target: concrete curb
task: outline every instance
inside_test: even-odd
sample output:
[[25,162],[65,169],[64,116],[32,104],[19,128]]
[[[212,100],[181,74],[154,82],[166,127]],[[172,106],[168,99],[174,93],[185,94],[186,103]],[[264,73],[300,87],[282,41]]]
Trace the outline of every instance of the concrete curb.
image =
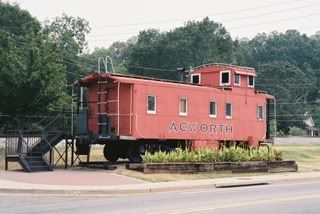
[[235,187],[246,186],[263,185],[271,184],[273,182],[269,181],[266,181],[266,180],[264,181],[244,181],[232,182],[228,182],[216,183],[215,186],[216,188],[220,188]]
[[137,184],[113,186],[90,187],[88,186],[58,186],[27,184],[16,182],[11,182],[19,184],[18,186],[13,185],[7,186],[3,185],[0,179],[0,194],[44,194],[73,196],[106,195],[114,195],[133,194],[150,193],[171,191],[192,190],[211,189],[218,188],[233,187],[257,185],[276,183],[293,182],[320,181],[320,173],[295,173],[293,174],[275,175],[244,177],[224,178],[205,180],[200,180],[173,182],[151,183]]

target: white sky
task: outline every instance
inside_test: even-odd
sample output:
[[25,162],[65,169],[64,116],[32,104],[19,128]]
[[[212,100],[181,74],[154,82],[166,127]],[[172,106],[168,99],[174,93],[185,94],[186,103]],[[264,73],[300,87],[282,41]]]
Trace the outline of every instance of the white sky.
[[115,41],[125,41],[130,37],[138,34],[138,32],[144,29],[153,28],[163,31],[167,31],[183,25],[186,20],[200,20],[207,16],[212,20],[222,23],[231,34],[232,38],[241,37],[246,37],[251,38],[260,32],[270,32],[275,30],[283,32],[288,29],[296,29],[309,35],[311,35],[320,30],[320,0],[222,0],[157,0],[89,0],[9,0],[9,2],[17,2],[22,8],[27,10],[41,21],[59,16],[63,13],[73,16],[79,16],[89,21],[92,30],[88,37],[89,47],[91,50],[95,47],[107,47]]

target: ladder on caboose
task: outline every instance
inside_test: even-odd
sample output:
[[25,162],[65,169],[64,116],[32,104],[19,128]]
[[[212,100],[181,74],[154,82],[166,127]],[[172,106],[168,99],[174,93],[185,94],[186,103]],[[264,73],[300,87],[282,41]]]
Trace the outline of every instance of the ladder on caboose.
[[109,105],[108,107],[109,100],[109,96],[108,98],[109,93],[108,89],[109,89],[108,77],[107,76],[103,77],[101,74],[100,65],[102,61],[104,63],[106,74],[108,71],[108,60],[111,66],[112,72],[113,73],[114,73],[114,69],[111,57],[107,56],[105,59],[101,57],[98,60],[98,71],[99,75],[98,80],[97,100],[97,104],[98,112],[97,110],[98,123],[100,138],[109,138],[111,130],[111,120],[109,116],[108,118]]
[[104,80],[100,74],[98,80],[98,84],[97,99],[98,97],[97,103],[97,107],[98,109],[97,114],[98,120],[99,134],[100,134],[104,137],[106,137],[102,135],[106,135],[107,134],[108,126],[107,114],[108,110],[108,81],[107,76]]

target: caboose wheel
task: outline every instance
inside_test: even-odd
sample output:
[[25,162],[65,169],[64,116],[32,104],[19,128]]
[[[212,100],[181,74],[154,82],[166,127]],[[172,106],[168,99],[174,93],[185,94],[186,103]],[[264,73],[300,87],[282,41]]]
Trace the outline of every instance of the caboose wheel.
[[128,160],[129,158],[130,162],[137,163],[141,163],[143,160],[141,156],[139,151],[139,147],[137,146],[129,146],[128,151]]
[[119,153],[117,147],[114,145],[110,144],[106,144],[103,151],[104,155],[104,156],[107,160],[111,162],[115,162],[117,161],[119,157]]

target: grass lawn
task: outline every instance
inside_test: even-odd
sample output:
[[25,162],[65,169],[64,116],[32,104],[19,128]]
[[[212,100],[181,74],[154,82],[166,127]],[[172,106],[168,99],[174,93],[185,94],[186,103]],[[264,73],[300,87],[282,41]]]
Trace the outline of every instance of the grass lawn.
[[299,144],[295,145],[289,144],[291,145],[278,145],[274,146],[275,149],[283,152],[283,159],[286,160],[294,160],[297,162],[298,166],[299,172],[305,172],[320,171],[320,144],[311,144],[303,145]]

